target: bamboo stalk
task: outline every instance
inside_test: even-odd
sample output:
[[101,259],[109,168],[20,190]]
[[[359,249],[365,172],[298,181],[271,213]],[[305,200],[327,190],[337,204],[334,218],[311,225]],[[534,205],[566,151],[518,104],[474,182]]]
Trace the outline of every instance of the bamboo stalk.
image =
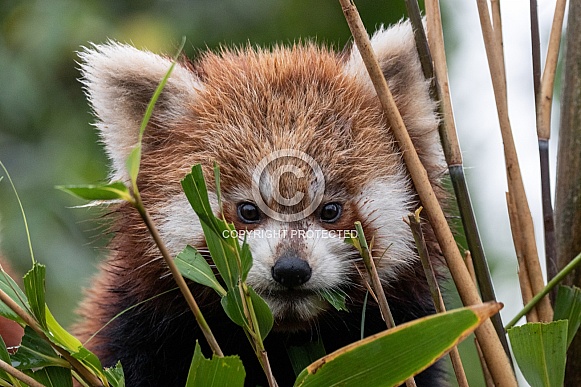
[[[545,248],[545,263],[547,271],[547,279],[549,280],[555,276],[557,271],[554,220],[551,199],[549,164],[549,159],[548,140],[538,138],[538,143],[540,160],[542,204]],[[539,124],[541,81],[540,36],[539,30],[537,0],[530,0],[531,47],[532,54],[533,82],[535,106],[537,131],[537,136],[540,128]],[[550,295],[553,301],[557,295],[553,291]]]
[[[260,334],[260,330],[257,319],[248,288],[245,282],[239,282],[239,290],[241,298],[243,302],[244,313],[247,320],[252,329],[245,328],[250,339],[258,359],[262,367],[270,387],[277,387],[278,385],[272,371],[267,352],[264,346],[263,339]],[[239,256],[237,261],[239,265],[242,263]],[[239,267],[240,273],[242,269]]]
[[[477,353],[485,380],[487,387],[494,385],[490,383],[492,379],[487,367],[485,358],[480,348],[477,338],[475,336],[474,342]],[[464,255],[465,263],[471,276],[474,283],[476,284],[477,282],[473,264],[473,261],[469,249],[463,253]]]
[[[511,224],[514,225],[511,230],[516,253],[518,265],[518,273],[519,283],[521,290],[521,295],[524,306],[531,300],[534,295],[531,286],[530,279],[526,263],[524,262],[523,251],[523,246],[522,235],[514,230],[519,230],[519,219],[516,213],[517,209],[512,197],[509,192],[506,192],[506,196],[508,212]],[[527,322],[538,322],[539,320],[538,313],[536,308],[532,308],[528,314],[527,312]]]
[[492,27],[494,32],[495,40],[500,47],[500,60],[499,64],[501,67],[501,71],[498,75],[502,76],[504,86],[506,89],[506,73],[505,66],[504,49],[504,45],[502,27],[502,21],[500,9],[500,0],[491,0],[492,16]]
[[[539,93],[536,99],[537,127],[541,173],[542,205],[543,210],[547,279],[549,280],[555,276],[558,270],[557,265],[554,219],[551,198],[550,178],[549,169],[549,141],[551,129],[551,114],[554,84],[561,40],[561,35],[564,18],[566,4],[566,0],[557,0],[553,21],[550,34],[545,66],[542,76]],[[557,295],[553,293],[553,298]]]
[[4,371],[12,376],[17,379],[25,383],[31,387],[45,387],[45,386],[26,374],[19,370],[15,368],[11,365],[0,359],[0,369]]
[[[379,307],[386,323],[387,328],[390,329],[396,325],[389,307],[386,296],[377,271],[371,251],[369,247],[360,221],[356,221],[355,224],[355,228],[357,232],[357,238],[361,247],[361,255],[371,282],[372,287],[376,295]],[[405,381],[406,387],[416,387],[415,379],[412,376]]]
[[535,101],[535,109],[538,105],[538,100],[541,87],[541,71],[540,48],[540,37],[538,19],[538,11],[537,0],[530,0],[530,14],[531,36],[533,79],[533,85]]
[[[430,259],[425,240],[423,234],[419,215],[422,208],[420,207],[415,213],[408,215],[408,220],[406,221],[412,232],[418,251],[430,290],[435,309],[437,313],[444,313],[446,309]],[[457,346],[454,346],[449,353],[450,358],[459,387],[469,387],[469,385],[460,356]]]
[[538,112],[539,116],[538,129],[538,135],[539,139],[549,140],[550,136],[550,123],[554,84],[561,40],[561,33],[564,19],[566,4],[566,0],[557,0],[554,17],[550,34],[549,42],[545,66],[542,77]]
[[481,364],[481,368],[483,372],[484,382],[485,380],[486,387],[495,387],[494,381],[485,361],[483,355],[483,354],[478,341],[475,337],[474,342]]
[[507,330],[514,326],[522,316],[526,314],[537,303],[545,296],[569,274],[581,263],[581,253],[580,253],[575,257],[553,278],[541,292],[537,294],[531,300],[506,326]]
[[[496,301],[496,296],[484,250],[482,244],[465,177],[461,152],[458,140],[450,94],[442,24],[439,4],[439,0],[428,0],[425,2],[430,52],[433,59],[433,64],[436,81],[436,91],[442,116],[439,129],[449,173],[454,190],[468,246],[474,258],[474,268],[483,301]],[[500,314],[490,317],[494,327],[510,362],[511,360],[509,347]]]
[[183,277],[179,271],[161,238],[152,220],[144,206],[139,195],[134,193],[136,201],[135,207],[138,211],[142,218],[171,272],[173,277],[194,315],[197,322],[214,354],[220,357],[224,356],[222,351],[213,334],[192,294]]
[[[488,367],[477,338],[474,338],[474,343],[480,363],[486,387],[494,387],[494,383],[491,375],[488,369]],[[476,284],[476,278],[474,270],[473,262],[470,251],[465,251],[465,262],[468,269],[472,277],[473,282]]]
[[361,222],[357,221],[355,224],[355,228],[357,232],[357,237],[361,246],[361,255],[370,279],[371,285],[376,296],[379,307],[386,323],[388,329],[395,327],[395,323],[391,312],[378,274],[375,265],[373,258],[365,237]]
[[[369,38],[353,2],[349,0],[340,0],[346,19],[379,98],[381,105],[385,112],[393,133],[402,151],[402,156],[410,173],[412,180],[428,216],[433,229],[447,262],[450,271],[462,300],[465,305],[481,304],[481,300],[475,287],[471,280],[446,219],[430,184],[427,173],[421,163],[391,94],[371,46]],[[480,341],[486,358],[496,382],[504,386],[516,386],[516,380],[507,357],[491,322],[487,320],[476,330],[476,334]]]
[[[431,81],[430,92],[435,91],[434,72],[431,55],[422,20],[421,12],[417,0],[405,0],[405,2],[407,13],[413,28],[415,42],[423,73],[425,78]],[[432,95],[433,98],[436,98],[436,95]]]
[[268,355],[266,350],[262,349],[261,351],[260,349],[258,356],[266,376],[269,387],[277,387],[278,385],[272,371],[269,360]]
[[474,283],[476,284],[477,282],[474,266],[472,256],[469,250],[464,251],[464,257],[465,263],[467,267],[471,277]]
[[442,116],[440,131],[445,158],[449,168],[456,166],[461,166],[463,163],[461,152],[458,140],[450,94],[447,65],[444,47],[443,32],[439,4],[439,0],[426,0],[425,5],[426,9],[428,42],[433,62],[433,72],[436,79],[436,91],[440,105]]
[[69,354],[66,350],[51,342],[37,322],[31,315],[24,310],[2,290],[0,288],[0,300],[13,311],[29,326],[44,340],[52,346],[60,355],[64,357],[86,382],[91,386],[103,386],[102,381],[77,360]]
[[[556,244],[558,267],[564,267],[581,249],[581,211],[579,211],[579,194],[581,190],[581,152],[579,152],[581,136],[581,80],[581,1],[569,1],[568,16],[565,44],[566,42],[560,111],[560,126],[558,140],[555,212]],[[565,386],[578,386],[581,382],[581,335],[577,334],[568,350],[565,377]],[[578,266],[565,280],[565,284],[581,287],[581,270]]]
[[[545,250],[545,262],[547,274],[547,280],[551,279],[557,274],[558,270],[556,251],[556,242],[554,218],[554,213],[551,198],[550,168],[549,165],[549,140],[539,138],[538,143],[541,178],[541,189],[542,201],[543,223]],[[557,295],[555,291],[550,295],[553,301]]]
[[[524,261],[526,264],[533,291],[536,295],[543,289],[544,285],[536,244],[532,219],[523,183],[509,118],[505,78],[503,71],[501,48],[499,42],[495,42],[495,34],[492,28],[487,1],[483,0],[477,0],[478,11],[492,80],[500,126],[503,141],[508,184],[508,189],[512,196],[516,209],[516,214],[519,220],[520,228],[516,229],[514,223],[510,223],[515,232],[521,234]],[[538,304],[537,309],[541,321],[551,321],[553,313],[548,297]]]

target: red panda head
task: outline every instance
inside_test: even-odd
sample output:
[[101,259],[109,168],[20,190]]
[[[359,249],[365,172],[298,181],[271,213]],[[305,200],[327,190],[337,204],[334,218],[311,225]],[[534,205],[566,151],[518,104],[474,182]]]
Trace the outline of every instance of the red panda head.
[[[201,227],[181,190],[179,182],[195,163],[201,163],[208,177],[214,160],[220,165],[225,216],[248,241],[254,259],[247,283],[265,298],[280,324],[309,321],[330,307],[320,294],[337,290],[348,294],[364,289],[357,270],[362,265],[355,249],[344,242],[345,230],[352,230],[355,221],[360,220],[368,238],[374,237],[373,251],[380,274],[386,283],[417,262],[412,235],[402,219],[413,207],[416,197],[399,152],[357,49],[340,54],[312,44],[269,49],[227,49],[202,55],[197,61],[178,63],[158,101],[144,138],[142,166],[138,182],[143,198],[172,254],[177,255],[188,243],[205,251]],[[112,163],[111,179],[128,181],[124,163],[138,136],[139,125],[152,94],[172,63],[169,59],[125,45],[112,42],[90,48],[81,53],[83,78],[89,99],[98,118],[97,127]],[[436,180],[442,171],[437,130],[438,119],[417,59],[411,26],[406,22],[386,30],[381,29],[372,37],[372,44],[409,132],[432,179]],[[155,256],[154,248],[141,251],[135,267],[156,265],[160,278],[168,271]],[[210,194],[217,212],[216,194]]]

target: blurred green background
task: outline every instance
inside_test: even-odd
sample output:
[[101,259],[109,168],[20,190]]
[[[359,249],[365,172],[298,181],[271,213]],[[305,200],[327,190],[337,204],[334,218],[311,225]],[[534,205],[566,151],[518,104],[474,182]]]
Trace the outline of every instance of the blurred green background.
[[[185,53],[192,58],[201,50],[215,48],[219,45],[288,43],[309,37],[341,49],[349,40],[350,34],[337,0],[203,0],[181,1],[163,0],[103,1],[53,0],[33,1],[1,0],[0,5],[0,158],[11,174],[24,206],[29,223],[36,260],[47,265],[47,301],[53,312],[65,327],[74,321],[74,310],[82,295],[82,287],[90,287],[91,277],[106,253],[103,248],[107,241],[98,210],[79,206],[83,203],[55,189],[55,185],[92,183],[107,180],[107,161],[91,123],[94,121],[80,85],[76,52],[91,42],[100,43],[114,39],[156,52],[173,53],[184,35],[187,39]],[[6,179],[0,183],[0,250],[20,276],[27,271],[31,263],[24,227],[17,202]],[[362,1],[357,4],[365,24],[372,33],[379,25],[393,23],[405,16],[404,1]],[[480,385],[479,370],[469,372],[473,385]],[[468,363],[474,360],[472,355],[464,360]],[[448,48],[453,47],[454,43],[447,39]]]

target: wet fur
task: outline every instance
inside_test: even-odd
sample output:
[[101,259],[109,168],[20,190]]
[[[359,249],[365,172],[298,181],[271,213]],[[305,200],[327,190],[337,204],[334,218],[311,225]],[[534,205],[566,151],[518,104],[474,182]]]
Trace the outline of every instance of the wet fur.
[[[325,172],[325,201],[338,200],[344,203],[344,214],[336,224],[319,225],[308,219],[298,226],[340,230],[351,229],[354,221],[361,220],[367,236],[375,235],[375,255],[386,254],[378,265],[397,324],[433,313],[429,293],[409,230],[401,218],[417,206],[417,199],[394,140],[356,48],[341,54],[310,43],[290,47],[225,49],[203,55],[194,62],[182,61],[176,68],[160,98],[145,134],[141,171],[138,182],[143,199],[174,256],[188,243],[204,250],[204,241],[197,218],[185,201],[179,182],[195,163],[201,163],[208,177],[214,160],[221,166],[225,216],[239,229],[281,226],[267,220],[263,226],[246,225],[237,219],[236,203],[250,199],[252,171],[261,159],[275,150],[293,148],[311,155]],[[84,341],[121,311],[128,311],[101,330],[88,344],[108,366],[122,362],[129,386],[183,386],[195,344],[198,339],[208,355],[206,344],[136,211],[123,203],[110,208],[113,220],[110,252],[79,311],[82,318],[75,331]],[[304,241],[302,246],[313,269],[312,285],[327,288],[339,288],[347,293],[350,313],[335,311],[327,305],[315,313],[309,300],[304,302],[304,313],[287,314],[291,303],[268,296],[271,289],[279,290],[267,274],[277,255],[269,254],[263,240],[250,241],[255,263],[248,282],[275,307],[275,327],[265,343],[279,385],[291,385],[294,377],[284,348],[321,335],[328,353],[360,338],[360,317],[365,288],[354,264],[362,267],[355,250],[343,243],[328,244],[322,255],[321,240]],[[86,49],[80,54],[84,85],[90,102],[99,120],[96,124],[112,164],[111,179],[128,181],[124,161],[137,138],[139,124],[153,91],[169,67],[169,59],[125,45],[111,42]],[[437,186],[443,170],[437,134],[437,116],[417,59],[410,24],[404,23],[377,32],[372,42],[404,120],[433,183]],[[218,297],[206,287],[190,285],[225,354],[240,354],[246,367],[248,385],[265,384],[262,371],[240,329],[228,320],[220,307]],[[386,329],[375,304],[369,301],[365,331],[367,335]],[[439,364],[418,376],[418,385],[433,386],[445,384]],[[436,264],[440,255],[429,229],[426,237]],[[282,183],[289,191],[306,188],[290,179]]]

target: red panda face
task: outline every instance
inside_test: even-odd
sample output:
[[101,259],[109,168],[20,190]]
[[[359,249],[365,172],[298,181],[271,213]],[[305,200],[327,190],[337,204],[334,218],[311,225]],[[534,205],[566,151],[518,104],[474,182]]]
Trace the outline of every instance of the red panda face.
[[[309,322],[331,307],[321,295],[327,292],[349,293],[365,290],[359,273],[363,268],[356,250],[344,242],[347,231],[353,230],[355,221],[361,221],[368,239],[374,238],[373,251],[381,277],[387,284],[402,270],[417,260],[410,231],[402,219],[412,208],[416,198],[397,148],[356,48],[346,55],[308,44],[289,48],[225,50],[206,54],[195,63],[182,63],[177,66],[159,100],[145,135],[142,165],[138,182],[143,198],[172,254],[177,255],[188,243],[206,252],[201,227],[178,183],[194,164],[201,163],[208,177],[213,160],[220,164],[225,217],[235,224],[240,240],[246,238],[254,258],[247,282],[269,303],[280,330]],[[97,125],[113,166],[110,178],[126,180],[125,159],[137,139],[138,127],[145,108],[157,84],[169,67],[170,61],[165,58],[124,45],[111,43],[82,52],[84,80],[92,106],[100,120]],[[437,147],[437,119],[416,57],[410,25],[403,24],[378,32],[372,41],[405,122],[431,177],[436,178],[441,172],[441,156]],[[143,261],[134,266],[148,265],[156,259],[154,248],[142,251]],[[158,260],[160,278],[168,274]],[[218,212],[216,194],[210,193],[214,208]]]

